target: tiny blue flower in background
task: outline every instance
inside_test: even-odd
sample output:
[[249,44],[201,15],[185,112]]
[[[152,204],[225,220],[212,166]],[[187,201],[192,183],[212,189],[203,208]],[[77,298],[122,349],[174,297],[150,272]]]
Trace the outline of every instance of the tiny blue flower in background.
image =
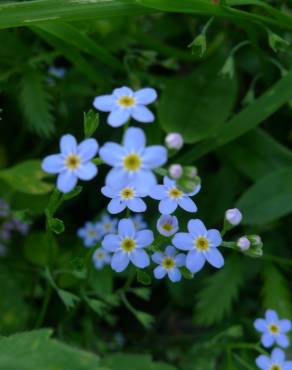
[[122,87],[120,88],[116,88],[111,95],[105,95],[99,96],[94,99],[93,106],[97,109],[104,112],[111,112],[108,117],[107,121],[110,126],[115,127],[119,127],[126,123],[129,119],[131,117],[137,121],[145,123],[153,122],[155,118],[152,112],[144,106],[154,102],[157,98],[157,92],[152,88],[144,88],[134,92],[128,87]]
[[0,217],[4,217],[4,218],[9,216],[10,212],[10,208],[8,204],[4,199],[0,198]]
[[270,347],[275,344],[285,348],[289,347],[289,342],[288,338],[286,334],[288,332],[292,329],[291,321],[287,319],[279,319],[278,314],[273,310],[267,310],[265,314],[265,319],[259,319],[255,320],[254,325],[255,329],[262,334],[261,341],[264,347]]
[[177,282],[181,280],[181,273],[178,267],[184,266],[186,257],[183,253],[176,254],[176,249],[172,246],[168,246],[163,253],[159,252],[155,252],[152,256],[152,260],[160,265],[154,269],[154,275],[156,279],[161,279],[168,275],[169,279],[173,282]]
[[63,136],[60,141],[60,154],[56,154],[48,156],[42,161],[42,168],[45,172],[53,174],[59,174],[57,180],[57,188],[64,193],[70,192],[76,185],[78,179],[85,180],[90,180],[96,176],[97,172],[97,166],[90,161],[97,155],[98,145],[96,140],[92,138],[84,140],[78,146],[75,138],[71,135],[68,134]]
[[292,361],[286,361],[284,352],[280,349],[279,348],[275,348],[272,352],[271,357],[269,357],[265,355],[261,355],[256,358],[256,363],[259,368],[263,370],[292,370]]
[[81,228],[77,231],[77,235],[81,238],[83,239],[84,245],[86,247],[90,247],[94,246],[97,242],[101,240],[102,235],[100,225],[97,223],[90,222],[86,222],[83,228]]
[[64,78],[64,77],[66,73],[66,69],[63,67],[50,66],[48,70],[48,73],[52,76],[56,78],[60,78],[58,79]]
[[175,180],[172,180],[165,176],[163,181],[165,185],[157,185],[152,187],[149,192],[149,196],[156,200],[160,200],[159,209],[160,213],[165,214],[170,214],[176,210],[177,206],[179,206],[186,211],[191,212],[196,212],[197,208],[196,204],[190,199],[190,196],[194,196],[199,192],[201,188],[200,184],[196,185],[193,191],[189,193],[185,193],[177,187]]
[[179,226],[178,222],[177,217],[169,215],[161,215],[157,222],[157,229],[159,233],[163,235],[168,237],[174,235],[178,230]]
[[115,187],[120,183],[126,183],[132,185],[138,190],[147,193],[151,187],[157,183],[156,178],[152,171],[153,169],[162,166],[167,160],[167,150],[162,146],[157,145],[146,147],[145,148],[146,140],[143,130],[136,128],[128,128],[124,136],[124,146],[111,142],[106,143],[100,150],[100,157],[104,162],[113,167],[109,172],[106,178],[106,186]]
[[131,221],[132,220],[137,231],[145,229],[148,227],[148,224],[144,221],[143,216],[139,214],[136,214],[130,217]]
[[145,202],[140,198],[146,196],[146,194],[141,192],[131,185],[127,184],[121,184],[118,188],[110,187],[111,186],[106,186],[101,189],[102,194],[112,199],[108,205],[107,210],[112,214],[116,214],[122,212],[125,208],[129,208],[132,212],[143,212],[147,209]]
[[94,266],[97,270],[101,270],[104,266],[110,264],[111,259],[111,255],[103,248],[98,248],[94,253],[92,257]]
[[149,230],[136,231],[133,221],[129,219],[123,219],[119,221],[118,228],[118,235],[110,234],[105,236],[102,242],[102,247],[108,251],[114,253],[111,260],[111,268],[117,272],[120,272],[126,269],[130,261],[136,266],[140,268],[145,268],[150,264],[149,255],[142,249],[153,243],[153,233]]
[[200,271],[203,267],[206,261],[206,260],[213,266],[220,269],[224,264],[224,259],[223,257],[217,248],[223,242],[219,231],[215,229],[207,230],[202,221],[198,219],[193,219],[188,222],[188,229],[189,233],[177,233],[172,240],[172,244],[177,248],[188,252],[186,260],[186,267],[193,273]]
[[100,221],[98,222],[98,226],[99,224],[101,230],[102,236],[113,233],[116,233],[117,231],[118,218],[113,218],[109,215],[107,214],[103,214],[101,217]]

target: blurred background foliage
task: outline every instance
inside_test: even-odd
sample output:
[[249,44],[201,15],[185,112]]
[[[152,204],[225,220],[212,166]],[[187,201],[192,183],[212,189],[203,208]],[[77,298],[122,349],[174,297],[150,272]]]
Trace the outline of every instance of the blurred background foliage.
[[[292,2],[283,0],[266,1],[256,0],[128,0],[124,1],[54,0],[8,1],[0,1],[0,94],[1,122],[0,149],[0,193],[19,217],[32,223],[28,237],[17,236],[10,242],[8,255],[0,260],[0,333],[4,335],[45,327],[53,328],[54,334],[47,329],[0,339],[0,370],[51,369],[118,370],[128,369],[155,370],[211,370],[254,369],[255,345],[248,348],[244,343],[257,343],[250,323],[268,307],[291,319],[292,315],[291,269],[292,147]],[[243,226],[229,235],[260,234],[264,241],[264,257],[254,259],[225,251],[226,265],[220,272],[206,268],[193,279],[174,284],[149,280],[149,275],[130,270],[118,276],[108,269],[98,272],[91,268],[89,276],[85,274],[88,257],[75,232],[85,221],[97,217],[107,204],[100,191],[107,169],[101,166],[99,176],[58,210],[57,217],[65,223],[65,233],[51,238],[56,264],[52,273],[46,268],[50,257],[44,215],[53,185],[40,170],[40,159],[56,150],[60,135],[70,132],[81,139],[83,135],[83,113],[91,109],[93,98],[123,84],[135,88],[153,85],[159,92],[159,100],[155,105],[157,121],[145,128],[149,143],[162,143],[166,132],[178,131],[183,134],[186,145],[169,163],[196,164],[202,179],[202,191],[198,198],[199,216],[211,227],[221,227],[225,210],[236,205],[244,214]],[[95,136],[100,143],[110,140],[119,141],[123,130],[112,130],[105,122],[105,116],[101,113],[99,130]],[[63,78],[48,73],[51,66],[65,69]],[[156,206],[153,201],[147,221],[154,226]],[[185,214],[179,214],[180,224],[186,224]],[[92,354],[74,348],[88,349]]]

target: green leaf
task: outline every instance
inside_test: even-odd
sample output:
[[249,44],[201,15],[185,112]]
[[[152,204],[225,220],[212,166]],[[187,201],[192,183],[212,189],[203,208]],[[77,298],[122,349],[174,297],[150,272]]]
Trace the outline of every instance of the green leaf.
[[212,132],[219,126],[223,124],[230,114],[236,98],[236,94],[237,86],[235,80],[229,80],[218,75],[218,71],[221,63],[216,60],[207,64],[203,64],[195,70],[193,74],[187,76],[182,78],[174,78],[167,83],[159,107],[159,120],[163,128],[168,132],[178,132],[182,134],[186,143],[193,143],[211,136]]
[[113,275],[112,271],[108,268],[103,268],[105,269],[99,270],[94,269],[91,273],[89,279],[89,283],[91,287],[94,291],[100,298],[104,299],[108,296],[113,292]]
[[49,218],[48,220],[49,226],[52,232],[57,233],[55,234],[60,234],[64,232],[65,230],[65,226],[63,221],[57,218]]
[[279,51],[284,48],[288,48],[286,47],[289,46],[290,43],[286,40],[281,37],[270,30],[268,30],[268,38],[269,44],[273,51],[277,53]]
[[46,183],[42,181],[46,175],[41,169],[41,165],[40,161],[36,160],[30,160],[23,162],[19,163],[13,167],[6,169],[0,171],[0,178],[2,179],[12,187],[13,189],[23,193],[33,194],[37,195],[40,194],[44,194],[50,192],[53,187],[51,184]]
[[137,281],[144,285],[148,285],[152,283],[151,282],[152,280],[150,275],[145,272],[141,270],[138,270],[137,268]]
[[[44,266],[48,265],[50,258],[50,254],[51,252],[49,244],[47,239],[47,235],[43,232],[33,232],[28,235],[25,240],[24,247],[24,254],[27,260],[37,265]],[[57,244],[53,243],[53,253],[55,256],[57,249]]]
[[134,288],[130,289],[130,291],[137,296],[142,299],[149,302],[151,294],[151,289],[149,288]]
[[90,110],[86,113],[84,113],[84,136],[87,138],[93,136],[99,125],[99,114],[93,111],[94,110]]
[[19,102],[29,129],[41,136],[50,136],[54,131],[54,119],[52,113],[51,98],[48,92],[45,88],[45,82],[44,77],[41,72],[35,69],[27,69],[22,74],[20,81]]
[[259,225],[274,221],[283,216],[286,215],[292,211],[292,168],[283,168],[272,172],[263,178],[262,178],[248,189],[241,197],[237,203],[236,207],[237,207],[243,212],[243,222],[247,224],[255,224]]
[[201,58],[205,55],[207,47],[206,41],[206,37],[205,33],[200,33],[189,45],[189,46],[191,49],[193,54],[197,55]]

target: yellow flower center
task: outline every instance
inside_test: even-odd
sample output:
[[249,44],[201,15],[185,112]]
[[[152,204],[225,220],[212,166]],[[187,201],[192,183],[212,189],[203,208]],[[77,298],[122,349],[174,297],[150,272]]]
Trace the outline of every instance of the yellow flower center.
[[132,188],[125,188],[121,190],[120,195],[123,199],[132,199],[134,196],[134,192]]
[[272,334],[276,334],[279,333],[279,329],[278,325],[274,324],[272,324],[269,326],[269,330]]
[[136,245],[136,244],[135,240],[134,240],[130,238],[126,238],[122,240],[121,244],[121,248],[126,252],[131,252],[135,249]]
[[272,365],[271,370],[281,370],[282,368],[278,365]]
[[109,223],[105,223],[104,225],[104,229],[107,231],[111,228],[111,224]]
[[162,266],[166,269],[171,269],[175,266],[175,262],[173,258],[169,257],[168,257],[164,258],[164,259],[162,263]]
[[207,251],[209,248],[209,242],[207,238],[203,237],[198,237],[195,241],[195,247],[200,251]]
[[136,101],[135,98],[134,98],[130,96],[124,96],[120,98],[119,98],[117,102],[118,102],[119,105],[125,108],[130,107],[134,105],[135,105]]
[[168,232],[172,231],[173,227],[170,223],[166,223],[162,225],[162,229],[163,229]]
[[184,193],[180,190],[174,187],[175,188],[170,189],[168,192],[169,197],[173,199],[175,199],[180,198],[183,194]]
[[80,157],[78,155],[74,154],[69,154],[66,159],[65,162],[66,167],[70,170],[74,170],[78,168],[80,165]]
[[97,259],[103,259],[104,257],[104,253],[102,252],[97,251],[95,256],[96,256]]
[[96,237],[97,235],[96,231],[92,230],[88,231],[88,236],[92,237]]
[[125,170],[134,172],[139,170],[141,166],[141,159],[139,155],[135,153],[133,153],[126,155],[124,158],[124,168]]

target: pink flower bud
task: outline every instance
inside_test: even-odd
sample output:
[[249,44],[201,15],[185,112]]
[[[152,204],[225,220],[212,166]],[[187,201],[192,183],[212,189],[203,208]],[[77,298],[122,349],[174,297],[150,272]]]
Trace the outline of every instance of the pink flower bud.
[[172,178],[177,179],[181,177],[183,173],[183,169],[181,165],[179,164],[174,164],[169,167],[169,173]]
[[241,251],[245,251],[249,249],[251,244],[247,237],[245,236],[241,237],[240,237],[237,242],[237,245]]
[[168,149],[172,149],[179,150],[183,147],[184,142],[182,137],[181,134],[177,133],[170,133],[166,136],[165,143]]
[[232,209],[230,209],[225,212],[225,218],[232,226],[236,226],[240,223],[242,219],[242,215],[240,211],[236,208]]

